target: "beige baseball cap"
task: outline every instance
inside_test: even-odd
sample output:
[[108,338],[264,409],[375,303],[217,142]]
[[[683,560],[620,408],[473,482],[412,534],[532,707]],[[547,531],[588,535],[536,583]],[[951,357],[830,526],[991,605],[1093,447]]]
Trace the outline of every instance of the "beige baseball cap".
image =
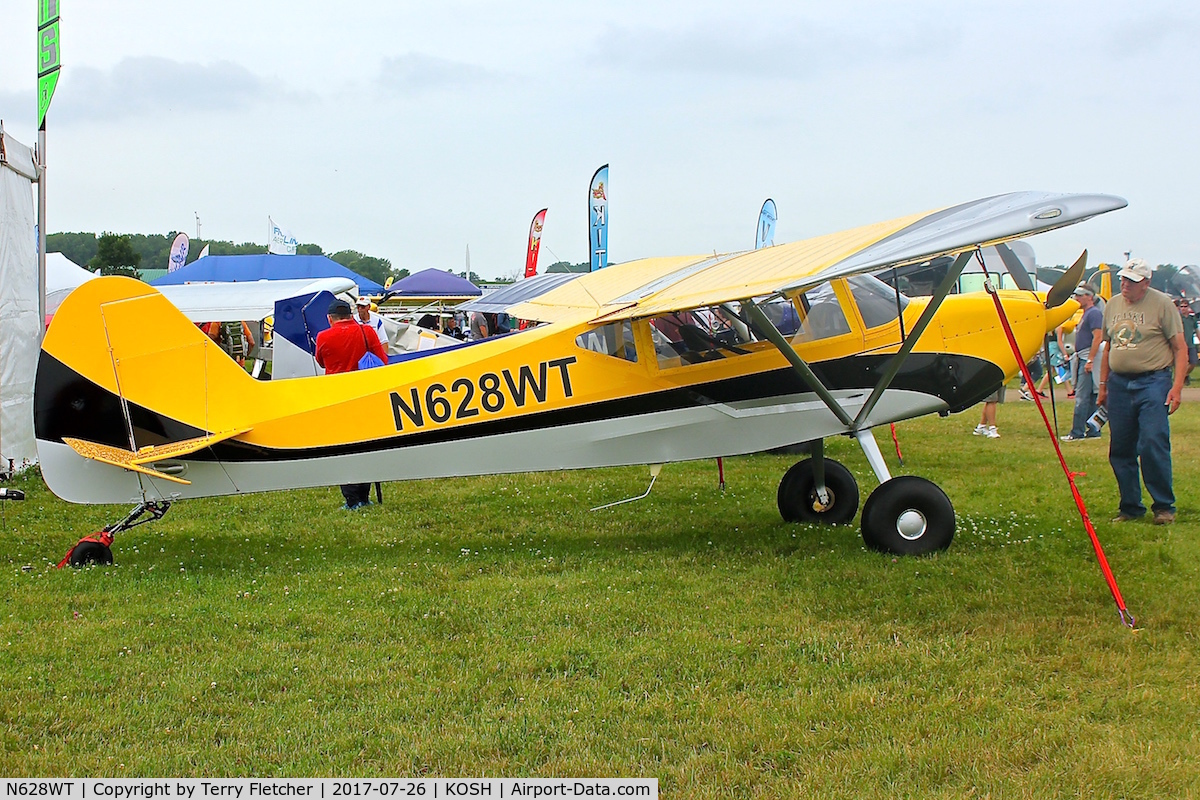
[[1133,258],[1126,262],[1123,268],[1118,272],[1119,278],[1126,279],[1136,282],[1151,279],[1152,275],[1152,269],[1144,259],[1138,258]]

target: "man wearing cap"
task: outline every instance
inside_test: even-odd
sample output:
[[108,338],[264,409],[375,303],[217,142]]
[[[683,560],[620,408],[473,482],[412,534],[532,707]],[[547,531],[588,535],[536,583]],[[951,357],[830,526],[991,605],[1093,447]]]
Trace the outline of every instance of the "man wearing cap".
[[362,325],[370,326],[376,333],[377,337],[386,349],[387,337],[384,331],[384,319],[372,309],[372,301],[366,295],[360,295],[356,301],[356,307],[358,322]]
[[[344,300],[336,299],[330,303],[327,312],[330,327],[317,334],[315,356],[317,363],[325,369],[327,375],[356,371],[360,361],[368,351],[387,364],[387,354],[372,328],[357,324],[353,317],[350,305]],[[340,485],[345,501],[345,510],[357,510],[369,506],[369,483]]]
[[1096,305],[1094,290],[1084,282],[1074,291],[1074,297],[1084,310],[1081,320],[1077,327],[1074,345],[1075,349],[1076,369],[1074,380],[1075,401],[1072,428],[1068,435],[1062,437],[1063,441],[1080,441],[1087,438],[1100,438],[1100,431],[1090,432],[1086,423],[1096,409],[1096,395],[1098,387],[1093,379],[1098,376],[1094,368],[1101,338],[1095,335],[1103,326],[1103,314]]
[[1175,497],[1173,492],[1169,417],[1179,406],[1188,362],[1180,315],[1168,295],[1150,287],[1151,269],[1143,259],[1129,259],[1119,274],[1122,290],[1107,303],[1103,317],[1103,339],[1107,346],[1101,357],[1098,403],[1107,406],[1111,433],[1109,458],[1120,492],[1119,512],[1113,522],[1123,522],[1141,518],[1147,512],[1142,500],[1142,480],[1151,498],[1154,524],[1168,524],[1175,521]]

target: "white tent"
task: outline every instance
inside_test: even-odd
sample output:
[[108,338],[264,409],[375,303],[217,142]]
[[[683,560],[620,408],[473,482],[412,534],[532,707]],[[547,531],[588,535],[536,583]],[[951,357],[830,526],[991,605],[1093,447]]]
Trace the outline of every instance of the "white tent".
[[324,290],[336,295],[350,292],[356,288],[353,278],[331,278],[279,280],[263,280],[250,282],[197,283],[154,287],[193,322],[225,322],[251,320],[260,320],[275,313],[275,303],[279,300]]
[[74,289],[83,283],[96,277],[97,275],[79,266],[61,253],[55,252],[48,252],[46,256],[46,288],[47,294],[64,289]]
[[60,252],[48,252],[46,256],[46,313],[51,316],[69,293],[83,283],[98,276],[77,265]]
[[37,260],[32,182],[36,182],[38,173],[31,150],[3,132],[0,126],[0,471],[7,471],[12,464],[17,470],[37,460],[33,421],[33,389],[40,344],[40,333]]

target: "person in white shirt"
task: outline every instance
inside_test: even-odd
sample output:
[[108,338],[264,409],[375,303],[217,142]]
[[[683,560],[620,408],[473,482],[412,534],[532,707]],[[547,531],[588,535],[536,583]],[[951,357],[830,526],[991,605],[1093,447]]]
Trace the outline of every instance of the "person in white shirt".
[[372,310],[372,301],[366,295],[360,295],[356,301],[357,320],[360,324],[369,326],[374,329],[380,341],[386,350],[390,349],[388,345],[388,338],[384,328],[383,318]]

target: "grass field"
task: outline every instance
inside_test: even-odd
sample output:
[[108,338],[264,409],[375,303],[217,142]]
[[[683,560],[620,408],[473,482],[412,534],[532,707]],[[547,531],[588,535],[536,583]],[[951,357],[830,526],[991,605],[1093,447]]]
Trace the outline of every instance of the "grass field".
[[[644,467],[386,485],[384,506],[346,514],[337,488],[179,503],[165,519],[118,537],[115,567],[57,571],[52,567],[75,540],[124,514],[125,508],[67,506],[32,476],[17,481],[30,499],[3,505],[7,547],[0,565],[0,769],[6,776],[658,776],[663,797],[1186,797],[1200,795],[1200,466],[1200,403],[1186,404],[1173,420],[1178,524],[1113,524],[1117,492],[1102,443],[1064,444],[1138,629],[1122,627],[1043,427],[1030,403],[1002,405],[999,441],[970,436],[977,412],[898,425],[906,466],[881,439],[894,471],[933,478],[955,502],[959,528],[952,549],[933,558],[899,559],[865,551],[856,527],[822,528],[784,524],[774,508],[777,482],[793,458],[765,455],[728,460],[728,490],[718,493],[713,462],[666,466],[649,499],[592,514],[589,507],[643,492],[649,478]],[[859,476],[864,496],[876,485],[856,444],[840,439],[826,449]]]

